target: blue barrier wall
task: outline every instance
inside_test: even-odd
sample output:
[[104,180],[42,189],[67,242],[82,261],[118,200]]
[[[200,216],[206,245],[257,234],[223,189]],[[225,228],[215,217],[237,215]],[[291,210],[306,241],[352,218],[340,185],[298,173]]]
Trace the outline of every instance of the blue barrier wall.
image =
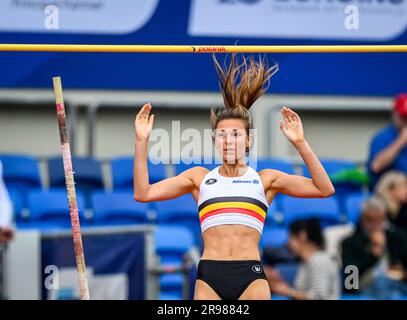
[[[64,88],[154,90],[205,91],[218,91],[217,81],[210,54],[133,54],[119,53],[115,54],[101,53],[19,53],[1,52],[0,57],[0,88],[50,88],[52,76],[58,75],[62,76]],[[271,92],[291,94],[317,94],[391,96],[402,91],[407,91],[407,82],[405,78],[407,71],[407,53],[371,53],[367,54],[268,54],[269,60],[280,63],[280,70],[272,80]],[[87,44],[179,44],[274,45],[311,44],[315,45],[348,44],[407,44],[407,30],[387,41],[339,40],[331,40],[268,38],[252,38],[240,36],[219,37],[209,36],[193,36],[188,31],[191,0],[161,0],[148,22],[138,31],[126,34],[104,34],[42,33],[0,32],[0,43],[64,43]],[[218,0],[231,6],[254,3],[259,1],[232,1]],[[396,1],[405,7],[404,0]],[[361,27],[369,21],[361,21]]]
[[[87,268],[92,268],[93,272],[92,277],[115,275],[120,274],[125,275],[128,280],[128,300],[143,300],[148,298],[145,295],[146,278],[145,243],[145,238],[143,234],[113,234],[91,235],[82,234],[85,259]],[[71,236],[59,237],[42,239],[42,250],[41,254],[42,258],[42,271],[48,266],[55,266],[62,270],[76,267],[73,244]],[[66,293],[68,288],[60,285],[58,299],[75,299],[76,297]],[[45,287],[46,279],[49,275],[44,273],[42,275],[42,299],[48,299],[47,290]],[[75,277],[71,282],[76,284],[78,280],[75,273]],[[90,294],[92,298],[92,292]]]

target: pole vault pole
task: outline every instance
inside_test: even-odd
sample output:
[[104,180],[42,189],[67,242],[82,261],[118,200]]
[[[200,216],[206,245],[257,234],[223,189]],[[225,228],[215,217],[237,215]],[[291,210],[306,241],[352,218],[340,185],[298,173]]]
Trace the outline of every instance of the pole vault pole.
[[73,239],[74,245],[74,250],[78,274],[79,276],[80,296],[81,300],[89,300],[89,294],[88,283],[86,273],[86,267],[83,248],[78,211],[72,163],[67,126],[63,97],[61,79],[60,77],[54,77],[53,82],[56,106],[57,116],[60,138],[66,185],[68,197]]

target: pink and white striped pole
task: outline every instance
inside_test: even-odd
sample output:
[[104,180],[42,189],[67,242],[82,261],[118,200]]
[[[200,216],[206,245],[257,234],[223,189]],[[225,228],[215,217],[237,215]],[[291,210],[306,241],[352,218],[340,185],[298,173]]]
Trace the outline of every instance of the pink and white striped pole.
[[59,77],[53,77],[53,83],[55,96],[57,116],[59,130],[65,176],[69,205],[75,256],[76,260],[77,269],[79,277],[80,295],[81,300],[89,300],[89,294],[88,283],[86,273],[86,267],[81,234],[76,195],[71,156],[65,111],[62,89],[61,78]]

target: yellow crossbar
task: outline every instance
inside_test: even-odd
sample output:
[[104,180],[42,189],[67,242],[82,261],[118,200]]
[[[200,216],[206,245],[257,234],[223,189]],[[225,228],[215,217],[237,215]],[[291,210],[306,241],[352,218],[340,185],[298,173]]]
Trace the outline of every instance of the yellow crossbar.
[[253,45],[249,46],[241,45],[232,46],[212,45],[94,45],[72,44],[0,44],[0,52],[94,52],[107,52],[112,53],[116,52],[131,53],[226,53],[324,53],[368,53],[391,52],[407,52],[407,45],[312,45],[283,45],[267,46]]

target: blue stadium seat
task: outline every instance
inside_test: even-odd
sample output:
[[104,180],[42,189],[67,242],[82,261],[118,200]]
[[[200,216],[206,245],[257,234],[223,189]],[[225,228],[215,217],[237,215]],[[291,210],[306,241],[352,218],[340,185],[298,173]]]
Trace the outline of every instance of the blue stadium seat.
[[274,198],[273,201],[274,203],[275,201],[276,207],[277,212],[282,212],[283,208],[283,206],[282,201],[285,195],[281,193],[277,193]]
[[271,296],[271,300],[290,300],[292,299],[286,296],[273,294]]
[[18,223],[18,222],[22,222],[25,218],[23,216],[23,209],[24,207],[23,198],[20,192],[15,191],[17,190],[10,189],[12,190],[8,190],[9,196],[13,206],[13,213],[14,221]]
[[284,196],[283,201],[284,225],[289,226],[293,222],[300,219],[316,218],[320,219],[322,226],[325,226],[337,224],[340,222],[340,212],[338,203],[337,198],[333,196],[328,198],[296,198],[288,196]]
[[38,160],[34,157],[23,155],[1,154],[0,158],[3,165],[3,177],[8,191],[18,192],[22,199],[24,208],[27,204],[26,197],[29,191],[42,189],[39,164]]
[[183,262],[183,257],[190,249],[193,245],[193,236],[191,232],[186,228],[182,226],[158,225],[155,234],[155,241],[156,253],[160,256],[161,260],[161,264],[166,265],[178,265]]
[[136,202],[133,197],[133,193],[127,192],[115,192],[111,193],[97,192],[92,195],[91,199],[93,211],[93,219],[96,225],[125,225],[132,224],[149,223],[148,215],[149,207],[148,203]]
[[182,298],[183,294],[183,290],[184,276],[180,273],[170,273],[168,274],[164,274],[160,275],[160,293],[169,295],[169,294],[173,295],[175,300],[175,297],[179,296]]
[[[111,160],[111,167],[113,186],[113,190],[118,191],[129,190],[133,190],[133,185],[134,157],[119,157]],[[167,177],[166,170],[166,166],[163,164],[154,164],[148,161],[148,167],[149,177],[150,183],[155,183],[166,178]]]
[[340,298],[340,300],[375,300],[370,297],[360,294],[342,294]]
[[344,200],[345,202],[345,210],[346,218],[347,222],[357,225],[358,224],[361,213],[362,207],[363,202],[369,198],[370,194],[365,192],[362,192],[358,193],[353,193],[346,196]]
[[[357,164],[351,161],[344,160],[338,159],[322,159],[321,163],[325,169],[328,175],[332,175],[340,172],[344,170],[357,169]],[[350,183],[334,183],[335,191],[335,195],[339,201],[340,208],[343,212],[345,210],[344,205],[345,207],[344,199],[346,196],[348,194],[362,191],[362,187],[360,184]],[[302,167],[303,175],[307,177],[311,177],[308,168],[303,163]]]
[[[72,157],[72,162],[74,174],[75,185],[77,190],[81,191],[85,199],[85,204],[88,209],[90,206],[90,199],[91,193],[97,190],[104,190],[104,187],[102,171],[101,162],[95,158],[85,157],[76,157]],[[48,169],[50,185],[51,188],[65,188],[65,177],[62,156],[58,156],[48,159]]]
[[177,198],[165,201],[161,201],[154,203],[156,209],[157,215],[157,220],[158,224],[174,225],[187,227],[193,234],[195,239],[195,244],[200,245],[202,244],[201,232],[198,211],[196,202],[190,193]]
[[[353,169],[357,168],[357,166],[354,162],[340,159],[320,159],[321,163],[328,174],[329,175],[340,172],[340,171],[344,170]],[[307,177],[311,177],[308,169],[305,164],[302,164],[302,168],[303,176]]]
[[256,171],[260,171],[264,169],[272,169],[281,171],[290,174],[294,174],[295,172],[295,168],[293,163],[289,160],[278,159],[274,158],[270,158],[266,159],[267,158],[257,159],[257,166]]
[[292,287],[294,284],[298,269],[299,265],[298,263],[280,263],[275,265],[274,269],[278,272],[283,280],[284,280]]
[[[68,199],[66,191],[62,190],[49,190],[47,191],[34,191],[29,193],[28,198],[29,220],[30,221],[19,224],[18,227],[27,228],[39,228],[43,229],[51,227],[54,228],[71,228],[71,223]],[[85,209],[83,196],[79,193],[77,193],[77,199],[78,211],[81,224],[85,221],[84,212],[85,214]]]
[[177,292],[179,293],[164,292],[159,294],[159,300],[182,300],[184,299],[182,293]]
[[288,243],[289,235],[287,228],[281,227],[269,227],[265,226],[260,242],[260,248],[268,247],[275,248],[281,247],[287,244]]
[[[193,246],[194,242],[192,233],[185,227],[177,226],[159,225],[155,232],[155,249],[156,253],[160,258],[160,265],[165,266],[181,266],[185,255],[190,249]],[[160,284],[161,294],[169,294],[183,297],[182,296],[183,288],[183,275],[175,273],[173,274],[164,274],[160,276]]]

